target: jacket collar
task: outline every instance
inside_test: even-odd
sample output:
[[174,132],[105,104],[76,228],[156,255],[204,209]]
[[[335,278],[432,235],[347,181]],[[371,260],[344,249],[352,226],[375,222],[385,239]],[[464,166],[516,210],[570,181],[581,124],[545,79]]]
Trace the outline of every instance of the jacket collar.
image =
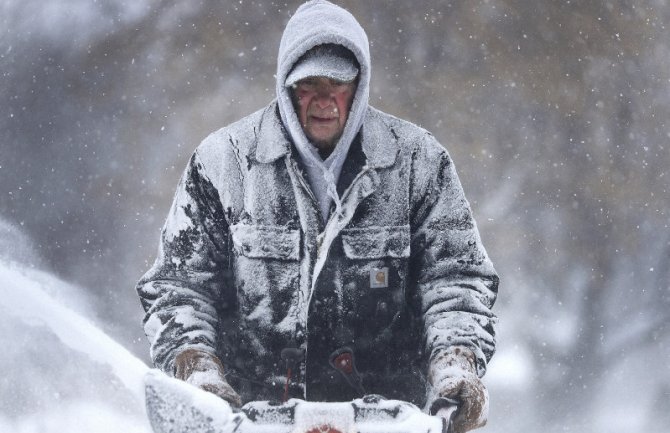
[[290,153],[290,145],[286,131],[282,124],[278,110],[276,101],[273,101],[265,110],[262,115],[256,139],[255,158],[258,162],[265,163],[271,163],[284,156]]
[[[395,162],[399,149],[397,135],[392,127],[384,122],[379,112],[373,108],[369,108],[366,113],[361,132],[362,148],[367,160],[367,165],[371,168],[383,168],[392,166]],[[272,102],[263,113],[256,138],[255,159],[260,163],[271,163],[290,153],[290,143],[285,129],[281,121],[276,102]]]
[[369,106],[361,130],[362,144],[362,148],[367,160],[367,165],[372,168],[383,168],[392,166],[395,162],[399,150],[398,138],[392,126],[387,124],[382,118],[379,111]]

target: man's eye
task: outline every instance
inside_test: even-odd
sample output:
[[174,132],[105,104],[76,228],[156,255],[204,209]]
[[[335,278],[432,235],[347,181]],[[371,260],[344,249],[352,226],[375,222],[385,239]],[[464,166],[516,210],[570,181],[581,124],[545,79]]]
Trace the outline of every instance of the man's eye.
[[340,92],[348,90],[353,87],[351,82],[346,82],[331,80],[331,86],[335,91]]

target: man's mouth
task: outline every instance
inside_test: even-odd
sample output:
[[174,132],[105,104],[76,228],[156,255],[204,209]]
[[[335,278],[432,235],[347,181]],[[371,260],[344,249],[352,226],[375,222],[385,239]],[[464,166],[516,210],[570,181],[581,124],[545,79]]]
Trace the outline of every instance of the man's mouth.
[[322,123],[326,123],[331,122],[337,120],[337,117],[327,117],[317,116],[311,115],[311,119],[314,121]]

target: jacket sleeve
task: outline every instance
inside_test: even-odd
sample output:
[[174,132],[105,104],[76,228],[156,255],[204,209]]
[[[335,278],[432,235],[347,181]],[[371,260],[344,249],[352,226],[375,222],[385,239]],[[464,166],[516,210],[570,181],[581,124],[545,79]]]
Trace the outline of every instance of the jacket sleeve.
[[466,199],[452,161],[447,152],[429,135],[415,153],[414,182],[412,186],[412,201],[411,220],[412,240],[411,275],[416,284],[416,303],[423,318],[424,353],[427,360],[432,360],[438,352],[450,346],[467,346],[476,355],[478,376],[484,376],[487,364],[495,350],[495,327],[497,319],[491,310],[497,296],[498,276],[483,246],[469,205]]
[[157,259],[152,267],[137,284],[137,290],[146,314],[144,318],[144,330],[151,344],[151,356],[155,366],[172,375],[175,356],[184,349],[193,348],[214,353],[216,345],[216,335],[222,291],[225,284],[228,265],[227,253],[228,228],[219,196],[206,171],[196,151],[191,158],[178,186],[175,197],[161,235]]

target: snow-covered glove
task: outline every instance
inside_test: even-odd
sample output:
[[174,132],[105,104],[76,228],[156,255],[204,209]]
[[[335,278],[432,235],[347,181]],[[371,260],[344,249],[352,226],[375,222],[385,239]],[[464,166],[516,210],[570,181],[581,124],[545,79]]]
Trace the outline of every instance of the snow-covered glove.
[[471,350],[465,347],[453,346],[436,354],[430,362],[428,376],[430,386],[428,403],[431,413],[441,416],[439,402],[452,400],[458,402],[458,408],[455,413],[452,421],[454,433],[463,433],[483,426],[487,423],[488,411],[488,392],[476,372],[475,356]]
[[219,358],[210,353],[194,349],[186,349],[178,354],[175,358],[174,365],[174,374],[175,378],[180,379],[188,383],[218,396],[232,405],[236,407],[240,407],[242,402],[240,397],[225,379],[224,368]]

